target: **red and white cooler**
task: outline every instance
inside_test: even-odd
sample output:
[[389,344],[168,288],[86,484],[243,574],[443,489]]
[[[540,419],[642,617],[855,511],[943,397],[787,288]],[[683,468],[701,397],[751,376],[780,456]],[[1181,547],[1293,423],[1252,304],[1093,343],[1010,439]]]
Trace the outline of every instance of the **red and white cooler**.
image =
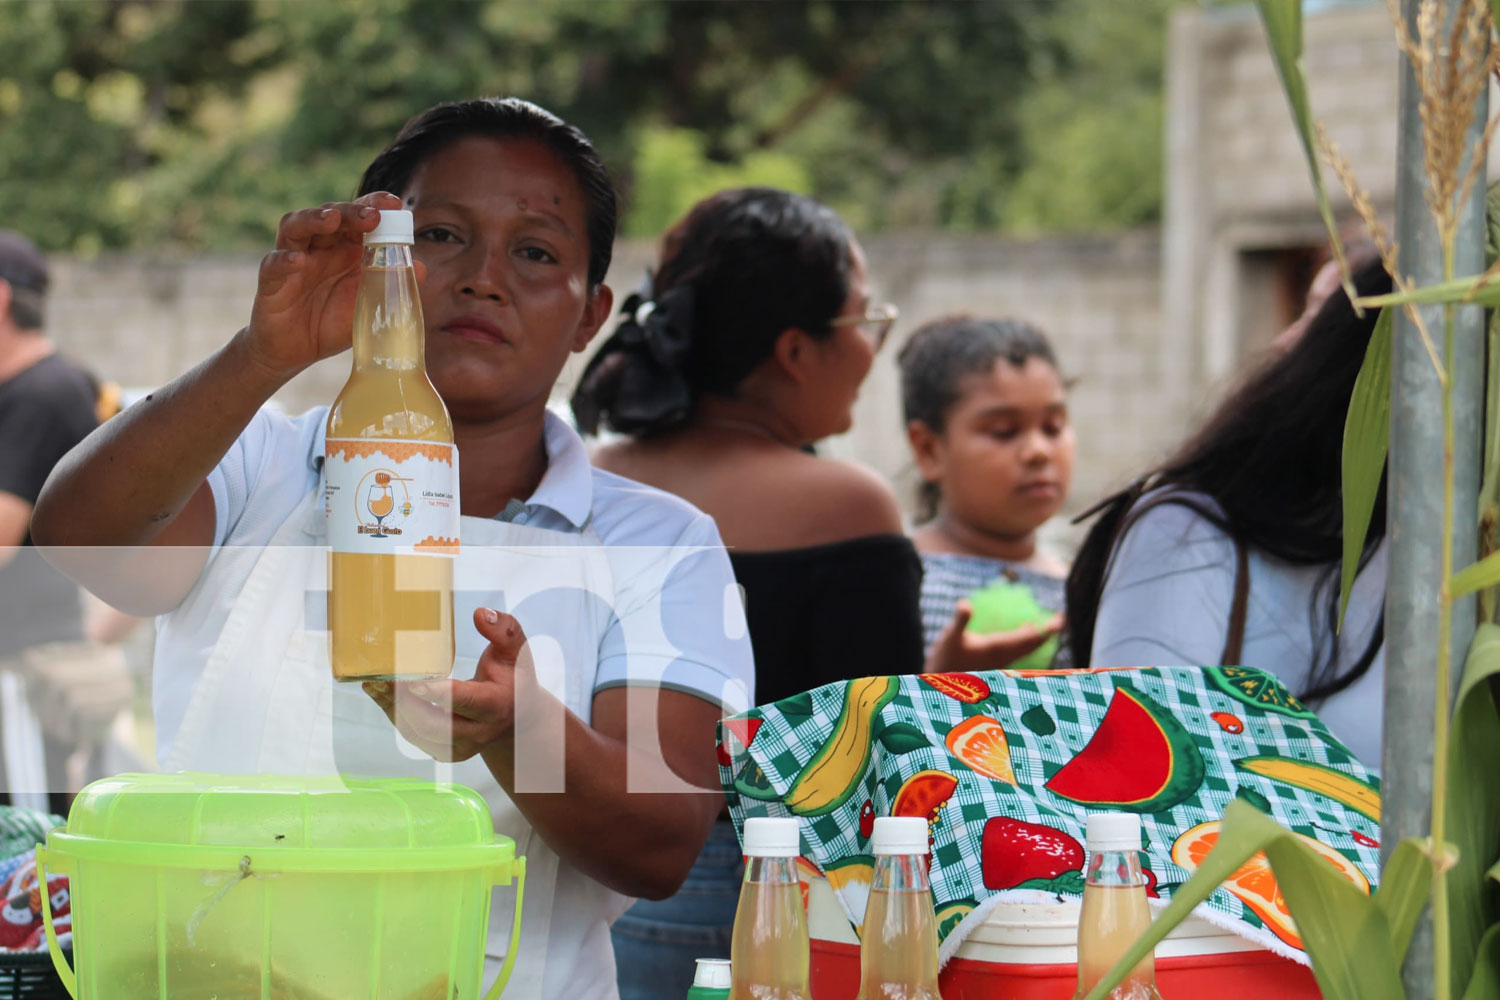
[[[1076,989],[1076,940],[1079,903],[1069,902],[1053,904],[999,904],[962,944],[940,974],[943,1000],[1069,1000]],[[1166,1000],[1217,999],[1268,994],[1282,1000],[1319,1000],[1320,994],[1310,968],[1257,947],[1243,938],[1200,919],[1190,918],[1171,932],[1155,949],[1157,984]],[[860,984],[859,943],[826,879],[811,878],[808,893],[812,1000],[854,1000]]]

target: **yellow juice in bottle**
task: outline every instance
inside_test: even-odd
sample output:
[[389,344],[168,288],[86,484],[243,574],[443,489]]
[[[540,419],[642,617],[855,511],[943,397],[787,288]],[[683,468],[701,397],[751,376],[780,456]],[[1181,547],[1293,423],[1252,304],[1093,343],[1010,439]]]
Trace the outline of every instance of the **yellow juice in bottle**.
[[[1137,815],[1120,813],[1094,813],[1087,818],[1089,863],[1078,930],[1078,986],[1074,1000],[1081,1000],[1095,987],[1146,931],[1152,921],[1145,890],[1146,882],[1139,865],[1140,823]],[[1147,953],[1108,995],[1111,1000],[1162,1000],[1154,981],[1154,958]]]
[[328,610],[333,675],[342,680],[439,678],[449,676],[454,658],[453,559],[458,547],[458,470],[451,423],[445,406],[425,373],[423,320],[410,253],[410,212],[383,212],[380,226],[368,236],[356,305],[352,374],[328,413],[325,461],[325,496],[331,553]]
[[[861,948],[862,978],[861,1000],[938,1000],[938,971],[933,902],[929,889],[906,889],[890,890],[872,889],[868,901]],[[926,930],[917,930],[918,938],[930,938],[930,947],[911,947],[912,931],[925,926]]]
[[808,1000],[809,939],[802,907],[801,889],[794,876],[792,883],[760,880],[745,881],[737,909],[731,948],[731,966],[734,984],[730,1000]]
[[875,820],[871,847],[877,859],[861,932],[861,985],[857,1000],[941,1000],[938,979],[938,949],[935,912],[928,876],[928,823],[923,817],[880,817]]
[[[1129,886],[1087,886],[1081,911],[1079,933],[1079,976],[1081,996],[1098,983],[1149,926],[1151,919],[1144,892]],[[1149,954],[1139,962],[1111,997],[1155,997],[1154,960]]]
[[800,836],[795,818],[747,818],[744,828],[744,851],[748,858],[731,940],[731,1000],[810,1000],[809,977],[810,945],[805,911],[795,865]]

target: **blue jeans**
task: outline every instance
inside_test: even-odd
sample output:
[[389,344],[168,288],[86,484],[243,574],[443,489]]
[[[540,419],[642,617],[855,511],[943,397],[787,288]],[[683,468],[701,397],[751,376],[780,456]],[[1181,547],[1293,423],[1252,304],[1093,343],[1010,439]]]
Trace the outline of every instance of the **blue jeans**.
[[677,894],[662,901],[640,900],[611,927],[621,1000],[683,1000],[692,983],[697,958],[729,958],[732,930],[744,868],[740,845],[729,819],[716,820],[703,850]]

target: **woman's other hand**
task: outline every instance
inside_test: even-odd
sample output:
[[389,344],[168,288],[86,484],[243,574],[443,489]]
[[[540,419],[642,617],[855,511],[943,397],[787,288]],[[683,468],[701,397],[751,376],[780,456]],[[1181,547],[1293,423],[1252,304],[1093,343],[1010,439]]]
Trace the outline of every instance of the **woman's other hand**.
[[972,607],[968,601],[962,600],[957,603],[954,617],[939,635],[928,655],[922,673],[935,673],[1004,669],[1041,646],[1063,628],[1064,616],[1060,611],[1039,626],[1029,623],[1008,631],[986,634],[968,633],[966,628],[972,615]]
[[475,627],[490,642],[477,664],[473,681],[443,680],[404,682],[366,682],[363,687],[407,740],[435,759],[449,762],[464,761],[513,734],[519,690],[521,703],[534,705],[538,686],[522,628],[513,616],[480,607],[474,614]]

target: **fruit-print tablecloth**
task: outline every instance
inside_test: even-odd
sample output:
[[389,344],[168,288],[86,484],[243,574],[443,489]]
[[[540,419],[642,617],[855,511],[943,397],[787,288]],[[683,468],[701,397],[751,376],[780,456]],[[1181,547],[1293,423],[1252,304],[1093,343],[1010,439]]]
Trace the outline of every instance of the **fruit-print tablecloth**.
[[[1224,807],[1238,795],[1304,838],[1365,891],[1379,876],[1379,780],[1271,675],[1250,668],[1185,667],[1067,671],[1016,671],[867,678],[833,684],[722,721],[719,748],[720,776],[737,829],[748,816],[795,816],[801,821],[804,867],[828,879],[856,930],[862,920],[873,866],[869,838],[876,815],[926,816],[931,828],[931,875],[944,961],[998,900],[1050,901],[1082,895],[1085,815],[1099,809],[1141,813],[1148,893],[1164,901],[1213,846]],[[1263,858],[1249,863],[1198,909],[1200,915],[1273,951],[1306,962],[1300,939]]]

